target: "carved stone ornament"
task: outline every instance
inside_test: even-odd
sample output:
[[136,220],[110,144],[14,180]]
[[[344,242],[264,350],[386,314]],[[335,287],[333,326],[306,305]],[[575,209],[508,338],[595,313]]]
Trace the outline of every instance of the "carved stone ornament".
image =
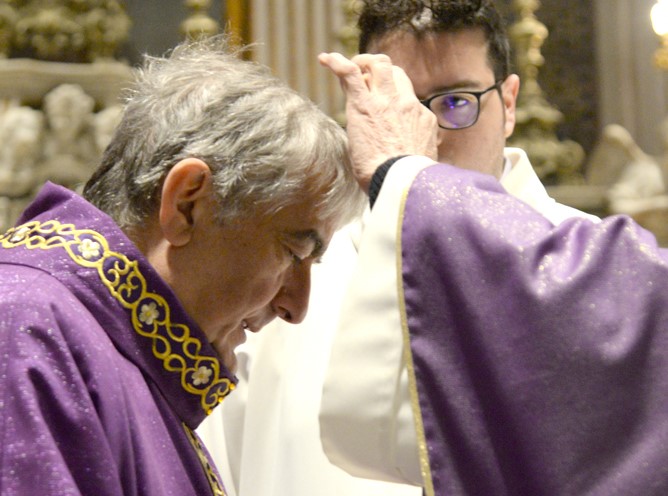
[[5,57],[27,57],[40,60],[71,62],[91,62],[99,59],[112,58],[121,44],[127,39],[131,22],[125,11],[122,3],[118,0],[1,0],[0,4],[0,25],[3,34],[0,38],[0,50]]
[[120,0],[0,0],[0,232],[10,226],[46,180],[75,189],[79,188],[94,170],[120,116],[120,95],[133,78],[133,70],[125,63],[114,59],[114,54],[128,36],[130,21]]
[[539,0],[514,0],[514,6],[520,19],[509,28],[509,35],[514,45],[518,70],[522,83],[517,103],[515,131],[508,144],[522,148],[526,151],[539,177],[547,184],[583,184],[581,169],[585,156],[583,148],[577,143],[571,140],[560,141],[556,134],[556,128],[563,118],[563,114],[547,101],[538,82],[538,75],[540,68],[545,62],[541,52],[541,47],[549,34],[546,26],[537,19],[534,13],[540,6]]
[[220,28],[218,22],[209,16],[207,12],[211,5],[211,0],[185,0],[185,5],[191,12],[188,17],[181,24],[180,28],[182,33],[185,37],[193,39],[212,36],[218,33]]

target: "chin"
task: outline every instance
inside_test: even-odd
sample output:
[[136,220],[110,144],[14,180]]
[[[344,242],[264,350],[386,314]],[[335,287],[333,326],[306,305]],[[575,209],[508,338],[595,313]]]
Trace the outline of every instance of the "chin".
[[235,333],[229,333],[211,343],[218,354],[220,361],[230,372],[235,373],[238,367],[235,351],[236,347],[243,343],[245,340],[245,334],[242,330],[237,336]]
[[222,363],[232,374],[236,374],[238,366],[237,358],[233,351],[227,351],[229,352],[220,353]]

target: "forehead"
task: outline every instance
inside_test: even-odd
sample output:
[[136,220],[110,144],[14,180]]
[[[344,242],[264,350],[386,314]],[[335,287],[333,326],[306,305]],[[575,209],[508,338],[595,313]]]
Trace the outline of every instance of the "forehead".
[[394,31],[374,41],[370,46],[370,52],[388,54],[394,63],[404,69],[413,83],[416,93],[421,97],[425,97],[436,91],[466,86],[489,86],[494,78],[494,73],[489,61],[488,52],[488,44],[483,29],[473,28],[439,33],[430,33],[419,37],[408,31]]
[[283,238],[288,238],[294,241],[314,242],[319,243],[325,248],[338,226],[337,220],[324,216],[320,209],[316,208],[316,198],[306,196],[282,208],[275,213],[262,217],[262,223],[268,229]]

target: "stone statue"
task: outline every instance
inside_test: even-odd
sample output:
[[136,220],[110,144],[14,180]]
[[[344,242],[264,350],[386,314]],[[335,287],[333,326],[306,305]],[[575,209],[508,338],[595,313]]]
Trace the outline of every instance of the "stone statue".
[[[65,1],[43,0],[1,0],[0,5],[0,53],[10,56],[17,51],[32,58],[41,60],[80,63],[85,63],[103,59],[112,59],[117,50],[128,38],[131,21],[125,11],[122,0],[77,0]],[[15,4],[14,8],[5,4]]]
[[96,148],[100,156],[103,153],[110,141],[116,128],[120,121],[123,107],[119,104],[105,108],[94,115],[94,135]]
[[668,172],[668,119],[662,126],[666,148],[663,155],[658,157],[644,152],[625,128],[615,124],[606,126],[599,141],[593,151],[587,166],[588,184],[609,186],[606,196],[609,214],[629,214],[640,224],[654,233],[661,245],[668,246],[668,192],[666,179]]
[[16,24],[16,40],[17,46],[35,53],[36,57],[43,60],[54,60],[77,61],[85,47],[85,34],[82,26],[73,19],[64,5],[52,5],[40,9],[20,19]]
[[28,204],[39,180],[36,175],[36,168],[41,158],[44,121],[42,113],[29,107],[10,103],[0,113],[0,200],[0,230],[2,231],[11,226],[21,210]]
[[79,85],[71,84],[62,84],[53,89],[45,96],[42,107],[46,120],[46,132],[44,146],[44,161],[41,167],[40,175],[43,180],[49,180],[67,187],[74,189],[87,180],[97,164],[99,153],[96,147],[94,131],[94,99],[83,91]]
[[93,61],[103,59],[112,59],[118,47],[127,39],[131,23],[130,19],[126,14],[121,4],[115,0],[98,0],[94,2],[88,2],[91,4],[88,11],[81,15],[81,20],[84,30],[88,47],[88,59]]

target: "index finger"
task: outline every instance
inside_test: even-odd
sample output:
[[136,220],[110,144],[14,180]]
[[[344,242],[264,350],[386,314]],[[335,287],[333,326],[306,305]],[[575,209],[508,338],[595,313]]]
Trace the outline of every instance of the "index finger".
[[320,64],[330,69],[339,79],[345,92],[353,97],[368,94],[369,90],[361,69],[358,65],[339,53],[334,52],[332,53],[322,53],[317,57]]
[[368,86],[371,91],[377,90],[381,93],[393,95],[396,91],[396,86],[393,73],[393,66],[390,57],[384,54],[359,54],[352,58],[352,62],[358,65],[363,73],[369,76],[366,80]]

